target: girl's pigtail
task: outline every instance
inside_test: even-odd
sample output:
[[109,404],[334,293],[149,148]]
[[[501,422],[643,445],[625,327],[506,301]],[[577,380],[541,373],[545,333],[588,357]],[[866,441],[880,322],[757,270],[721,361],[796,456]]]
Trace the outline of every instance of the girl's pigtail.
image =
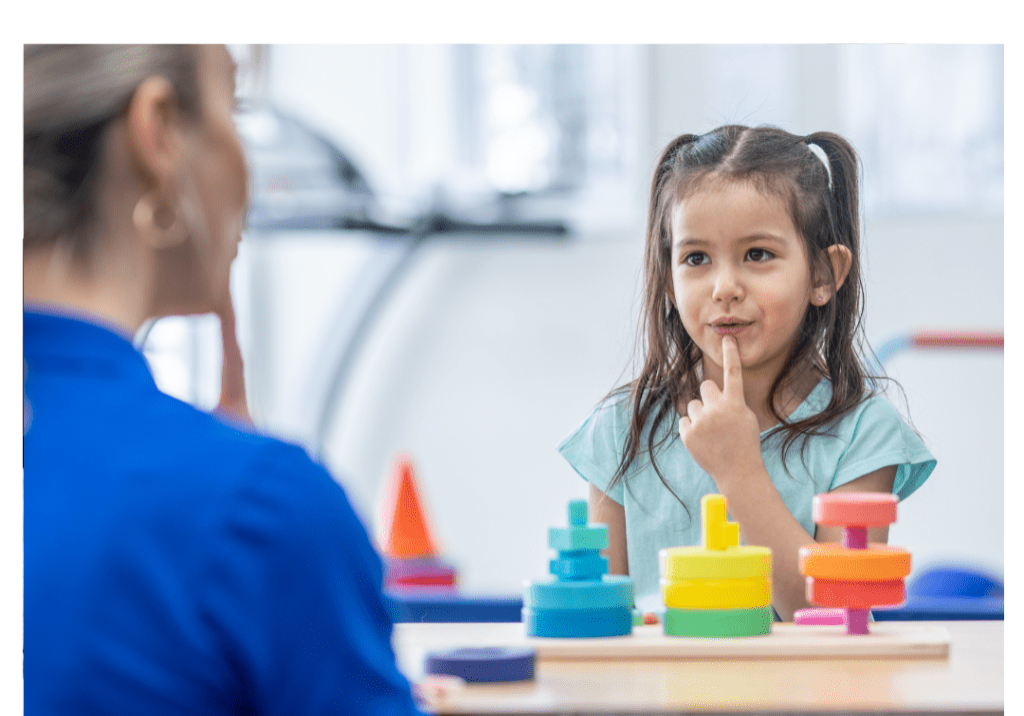
[[[657,289],[665,285],[670,276],[669,262],[662,257],[663,252],[670,250],[668,238],[675,191],[671,186],[681,151],[700,137],[694,134],[684,134],[674,139],[663,151],[659,159],[652,181],[648,214],[645,266],[647,273],[645,277],[645,301],[639,326],[641,331],[646,331],[646,346],[655,345],[662,340],[661,329],[662,316],[665,312],[663,291]],[[634,390],[634,403],[639,406],[639,397]],[[645,364],[643,374],[649,373]]]
[[808,143],[818,145],[827,156],[832,183],[831,195],[836,232],[835,240],[851,249],[856,255],[859,241],[859,203],[858,160],[852,145],[839,135],[828,132],[818,132],[808,136]]
[[831,242],[845,246],[850,250],[853,264],[849,272],[849,278],[840,290],[835,292],[835,298],[829,307],[832,312],[833,329],[828,331],[829,341],[825,346],[825,359],[833,386],[833,402],[841,403],[843,398],[859,400],[864,393],[866,376],[860,360],[851,360],[859,347],[853,344],[859,329],[859,318],[862,314],[862,287],[860,283],[860,219],[858,158],[851,144],[840,136],[829,132],[817,132],[808,137],[809,142],[818,145],[826,155],[832,180],[830,195]]
[[[700,137],[694,134],[683,134],[671,141],[660,154],[652,180],[648,212],[644,282],[645,286],[638,331],[637,346],[643,361],[641,370],[629,389],[630,422],[619,463],[607,490],[624,480],[628,469],[644,450],[642,443],[644,428],[654,416],[649,436],[652,440],[657,426],[664,419],[673,397],[673,371],[666,369],[672,354],[670,321],[672,312],[667,309],[664,287],[670,280],[670,263],[665,254],[670,251],[669,233],[672,210],[675,204],[681,154]],[[649,439],[648,450],[653,448]]]
[[[649,238],[657,237],[665,228],[660,224],[665,218],[666,210],[670,210],[670,202],[665,195],[666,186],[673,176],[673,171],[680,154],[684,147],[696,141],[699,137],[694,134],[683,134],[676,138],[666,146],[659,158],[653,178],[651,187],[647,229]],[[658,244],[661,242],[652,242]]]

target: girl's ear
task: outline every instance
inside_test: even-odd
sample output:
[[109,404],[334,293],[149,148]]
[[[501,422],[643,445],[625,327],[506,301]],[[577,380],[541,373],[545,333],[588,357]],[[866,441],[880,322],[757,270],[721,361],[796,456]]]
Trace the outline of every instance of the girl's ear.
[[[848,247],[839,244],[835,244],[828,247],[825,252],[831,267],[835,283],[834,290],[837,291],[844,284],[852,264],[852,253]],[[832,298],[833,288],[830,281],[817,281],[812,290],[811,303],[818,306],[824,305]]]

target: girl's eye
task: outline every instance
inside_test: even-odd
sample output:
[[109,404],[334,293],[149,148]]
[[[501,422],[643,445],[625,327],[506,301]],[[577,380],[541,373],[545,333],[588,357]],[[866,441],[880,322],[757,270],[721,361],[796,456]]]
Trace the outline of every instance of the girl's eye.
[[774,257],[774,254],[765,249],[757,248],[753,248],[748,251],[747,255],[750,260],[756,262],[762,262]]
[[702,265],[708,261],[708,256],[702,252],[694,252],[685,256],[683,260],[684,264],[694,266]]

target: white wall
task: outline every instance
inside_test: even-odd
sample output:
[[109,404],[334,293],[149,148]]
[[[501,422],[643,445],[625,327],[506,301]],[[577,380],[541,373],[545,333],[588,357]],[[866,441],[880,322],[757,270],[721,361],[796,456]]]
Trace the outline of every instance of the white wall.
[[[944,560],[963,560],[1003,574],[1003,445],[1003,355],[1001,351],[963,351],[915,349],[897,354],[886,366],[890,375],[904,387],[912,421],[939,462],[928,483],[900,506],[898,521],[891,530],[889,542],[910,547],[917,567]],[[964,218],[870,221],[865,228],[866,332],[874,347],[893,335],[929,330],[1003,330],[1003,226],[1001,220]],[[893,404],[902,407],[898,393]]]
[[[522,581],[547,572],[546,527],[563,522],[566,500],[585,495],[585,485],[553,449],[603,395],[623,379],[633,343],[643,222],[607,231],[587,230],[563,244],[544,240],[438,241],[424,250],[388,306],[362,354],[324,455],[371,523],[382,480],[397,452],[409,453],[416,463],[424,498],[446,555],[458,565],[465,588],[474,591],[517,591]],[[930,481],[904,504],[890,541],[911,548],[917,565],[958,557],[1003,573],[1002,356],[915,352],[897,356],[888,367],[906,389],[912,418],[940,462]],[[1003,325],[1002,222],[987,217],[868,218],[864,234],[867,295],[866,332],[875,345],[894,334],[924,329],[1001,329]],[[837,99],[827,80],[837,64],[828,46],[807,46],[777,55],[794,77],[770,96],[728,95],[705,79],[720,49],[679,46],[646,49],[647,123],[635,140],[649,165],[664,142],[681,132],[708,129],[723,121],[774,122],[801,133],[837,125]],[[265,397],[264,424],[287,435],[308,405],[301,387],[323,357],[316,353],[343,293],[342,280],[369,258],[365,245],[339,243],[326,236],[251,245],[253,259],[265,269],[260,301],[266,326],[256,342],[273,368],[260,389]],[[373,47],[277,51],[271,95],[328,129],[371,168],[390,171],[409,164],[401,148],[410,135],[393,115],[402,109],[395,61],[387,52]],[[343,59],[367,70],[359,84],[339,79],[329,64]]]
[[328,462],[350,478],[353,496],[364,504],[377,504],[380,481],[396,453],[405,452],[416,461],[424,497],[446,555],[459,565],[466,588],[516,591],[524,578],[546,573],[547,527],[564,523],[566,501],[587,495],[585,485],[553,448],[617,382],[632,349],[632,300],[639,268],[640,240],[592,236],[566,245],[512,239],[497,247],[458,241],[444,242],[426,250],[370,342],[352,381],[352,390],[329,438]]
[[[403,46],[375,45],[277,45],[270,48],[268,95],[279,107],[299,117],[342,147],[365,173],[373,186],[386,192],[402,185],[408,149],[406,143],[409,132],[409,107],[406,53],[412,50]],[[365,141],[369,137],[375,137],[377,141]]]

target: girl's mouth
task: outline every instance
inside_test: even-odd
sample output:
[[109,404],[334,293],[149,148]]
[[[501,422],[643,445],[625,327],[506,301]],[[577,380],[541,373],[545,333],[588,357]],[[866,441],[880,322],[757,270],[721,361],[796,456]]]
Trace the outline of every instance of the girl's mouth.
[[724,322],[722,323],[712,324],[711,327],[714,332],[719,335],[736,335],[751,324],[738,322],[734,323],[728,323]]

